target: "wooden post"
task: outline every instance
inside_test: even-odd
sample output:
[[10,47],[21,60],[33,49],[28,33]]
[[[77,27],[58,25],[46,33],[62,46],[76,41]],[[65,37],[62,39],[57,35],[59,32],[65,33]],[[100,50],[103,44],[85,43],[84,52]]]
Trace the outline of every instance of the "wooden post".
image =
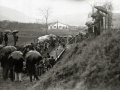
[[76,35],[75,37],[75,44],[76,42]]
[[93,35],[94,33],[94,26],[93,24],[92,29]]
[[106,13],[105,22],[105,31],[107,28],[107,15]]
[[67,44],[69,44],[69,37],[67,37]]
[[100,35],[102,31],[101,28],[101,19],[100,21]]
[[35,42],[35,37],[34,39],[34,44]]
[[56,60],[58,56],[58,49],[56,49]]
[[105,30],[105,17],[103,17],[103,30]]

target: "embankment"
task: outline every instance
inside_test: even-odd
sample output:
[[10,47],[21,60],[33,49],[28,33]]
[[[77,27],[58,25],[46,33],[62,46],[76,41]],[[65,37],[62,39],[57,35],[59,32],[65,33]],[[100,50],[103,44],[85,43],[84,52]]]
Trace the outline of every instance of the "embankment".
[[41,80],[32,87],[31,87],[28,89],[35,90],[119,90],[120,86],[119,87],[120,83],[120,31],[118,30],[116,31],[110,30],[105,33],[100,35],[100,36],[89,38],[80,43],[71,45],[65,52],[55,66],[43,76],[41,76]]

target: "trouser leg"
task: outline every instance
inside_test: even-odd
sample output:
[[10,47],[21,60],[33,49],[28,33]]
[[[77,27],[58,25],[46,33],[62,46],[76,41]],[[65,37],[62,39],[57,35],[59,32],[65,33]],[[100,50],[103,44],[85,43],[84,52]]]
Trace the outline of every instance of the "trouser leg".
[[14,73],[12,68],[11,70],[10,68],[10,77],[11,81],[14,81],[14,74],[12,73]]
[[30,79],[30,82],[32,82],[32,71],[30,70],[28,70]]
[[8,73],[9,69],[5,68],[4,71],[4,80],[8,79]]
[[5,68],[3,66],[3,78],[5,81]]
[[15,81],[17,81],[18,75],[19,74],[15,72]]
[[16,41],[14,41],[14,46],[16,46]]
[[35,76],[36,80],[40,80],[39,79],[35,71],[36,70],[33,70],[34,78]]
[[32,82],[32,73],[28,74],[30,75],[30,82]]
[[18,73],[19,81],[22,81],[22,77],[21,73]]

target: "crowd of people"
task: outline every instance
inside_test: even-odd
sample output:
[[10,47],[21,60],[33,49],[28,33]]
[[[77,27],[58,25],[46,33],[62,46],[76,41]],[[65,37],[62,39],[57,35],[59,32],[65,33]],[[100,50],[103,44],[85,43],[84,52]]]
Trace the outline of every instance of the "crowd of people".
[[[24,46],[21,50],[20,47],[16,46],[17,45],[11,46],[9,46],[6,44],[3,46],[0,52],[0,58],[1,66],[3,69],[3,79],[6,80],[9,78],[12,80],[10,81],[20,81],[21,83],[22,79],[22,73],[23,73],[29,76],[30,78],[30,82],[34,81],[32,80],[33,75],[36,80],[40,80],[39,79],[38,75],[41,75],[48,71],[48,70],[54,66],[57,61],[56,61],[54,56],[50,56],[50,50],[48,49],[52,48],[56,48],[54,47],[61,45],[64,47],[65,47],[65,38],[59,38],[59,37],[54,40],[52,38],[51,40],[39,43],[32,43],[24,45]],[[35,51],[41,55],[39,56],[41,57],[36,58],[36,53],[34,58],[28,58],[26,57],[29,51],[30,53],[31,51]],[[16,49],[10,52],[8,51],[13,49],[11,49],[11,48],[7,50],[6,48],[8,48],[9,47],[16,48]],[[7,37],[8,40],[7,33],[6,35],[5,33],[4,38]],[[15,55],[11,55],[14,53],[16,53]],[[21,53],[22,53],[20,57],[19,54]],[[6,51],[4,50],[6,49]],[[35,61],[37,62],[34,62]]]

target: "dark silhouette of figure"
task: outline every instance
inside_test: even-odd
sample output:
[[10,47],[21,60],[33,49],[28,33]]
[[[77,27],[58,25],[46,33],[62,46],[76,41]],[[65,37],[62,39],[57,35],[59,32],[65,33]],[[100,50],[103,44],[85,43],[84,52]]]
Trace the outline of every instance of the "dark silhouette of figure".
[[51,67],[53,67],[55,64],[55,58],[54,60],[53,55],[50,60]]
[[10,65],[10,63],[8,59],[9,53],[4,53],[6,54],[2,54],[0,59],[1,63],[1,67],[3,68],[3,78],[5,81],[8,77],[8,73]]
[[3,34],[4,33],[0,32],[0,44],[2,44],[3,40]]
[[47,54],[47,58],[50,58],[50,54],[48,52]]
[[14,43],[14,45],[15,47],[18,40],[18,35],[17,37],[16,33],[13,33]]
[[5,45],[6,47],[8,44],[8,35],[5,33],[4,37]]
[[32,60],[27,60],[26,65],[30,78],[30,82],[32,82],[32,76],[33,74],[35,79],[36,77],[36,80],[40,80],[39,79],[36,73],[36,69],[35,64],[37,64],[31,61]]
[[23,66],[23,63],[24,59],[23,58],[19,58],[21,59],[15,62],[14,62],[13,66],[14,65],[15,78],[15,81],[17,81],[17,77],[18,77],[18,80],[21,81],[22,81],[21,75]]

